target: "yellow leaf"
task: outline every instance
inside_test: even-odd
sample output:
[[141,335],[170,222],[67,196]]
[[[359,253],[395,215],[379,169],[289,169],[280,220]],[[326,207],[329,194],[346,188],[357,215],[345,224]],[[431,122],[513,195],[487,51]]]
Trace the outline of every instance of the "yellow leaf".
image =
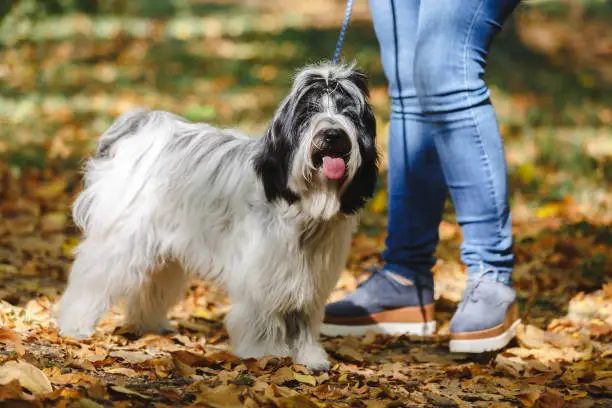
[[0,367],[0,384],[4,385],[14,380],[18,380],[23,388],[25,388],[35,394],[42,394],[54,391],[49,380],[41,370],[30,364],[24,361],[9,361]]
[[66,188],[67,180],[63,177],[59,177],[50,182],[45,183],[41,184],[35,192],[36,196],[43,199],[47,199],[56,198],[64,194]]
[[316,386],[316,379],[311,375],[302,374],[294,372],[294,378],[298,381],[302,383],[308,384],[312,386]]
[[204,319],[205,320],[212,321],[216,320],[215,316],[209,311],[205,309],[197,309],[192,312],[192,316],[198,318]]
[[78,245],[79,241],[78,239],[73,237],[70,237],[66,239],[66,240],[61,246],[63,253],[63,255],[67,256],[71,256],[73,253],[74,248]]
[[559,215],[563,209],[565,203],[559,202],[552,203],[546,204],[536,210],[536,216],[540,218],[544,218],[553,217]]
[[277,384],[281,384],[290,380],[294,379],[294,374],[295,374],[291,368],[287,367],[281,367],[272,375],[270,379],[273,383]]
[[536,174],[536,170],[535,166],[531,163],[520,164],[516,169],[516,171],[521,181],[525,184],[530,184],[535,178]]
[[564,400],[567,401],[569,401],[577,399],[581,399],[587,396],[589,394],[585,391],[570,391],[570,394],[565,396],[564,395]]
[[532,391],[534,392],[529,392],[516,395],[515,398],[521,402],[525,407],[529,408],[533,406],[536,400],[540,397],[541,393],[542,392],[536,391]]
[[383,189],[378,192],[372,200],[370,204],[370,209],[375,213],[380,214],[385,212],[387,208],[387,191]]

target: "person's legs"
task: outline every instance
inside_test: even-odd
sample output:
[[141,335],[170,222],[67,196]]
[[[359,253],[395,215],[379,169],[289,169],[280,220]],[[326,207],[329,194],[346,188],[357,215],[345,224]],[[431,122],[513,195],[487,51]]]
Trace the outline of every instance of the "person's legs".
[[503,145],[493,107],[489,98],[489,91],[483,79],[488,52],[493,39],[520,0],[439,0],[435,2],[422,2],[419,12],[418,39],[415,54],[415,83],[423,112],[432,125],[433,136],[447,185],[457,212],[457,219],[463,231],[462,260],[468,267],[469,280],[464,298],[451,323],[451,331],[455,336],[450,347],[463,351],[482,351],[503,347],[512,336],[515,318],[507,318],[514,313],[514,292],[510,287],[513,264],[511,220],[507,196],[507,177]]
[[373,0],[371,4],[373,21],[380,47],[383,66],[388,81],[391,100],[391,115],[388,152],[388,218],[386,248],[383,253],[384,268],[411,280],[418,278],[429,285],[433,284],[431,270],[435,262],[434,254],[438,241],[438,229],[441,219],[447,190],[434,144],[431,126],[423,115],[414,81],[415,50],[417,42],[417,34],[419,0],[397,1],[383,1]]
[[370,4],[374,26],[379,42],[383,66],[388,82],[392,105],[388,155],[388,220],[386,249],[383,253],[384,267],[353,293],[338,302],[328,305],[323,333],[330,334],[359,334],[369,330],[423,334],[433,331],[435,324],[433,320],[433,281],[431,270],[434,263],[434,253],[438,240],[438,229],[447,192],[429,124],[422,112],[414,82],[414,55],[417,39],[419,0],[372,0]]

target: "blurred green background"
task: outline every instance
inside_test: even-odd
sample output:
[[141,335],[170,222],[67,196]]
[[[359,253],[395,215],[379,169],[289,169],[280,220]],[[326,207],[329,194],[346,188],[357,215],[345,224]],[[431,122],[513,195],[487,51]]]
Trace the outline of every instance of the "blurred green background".
[[[276,105],[287,90],[294,72],[302,65],[332,56],[345,5],[343,0],[296,2],[273,0],[1,0],[0,13],[0,153],[14,171],[28,167],[76,169],[85,154],[93,148],[96,139],[119,113],[138,105],[172,111],[197,121],[206,121],[223,127],[238,127],[257,136],[264,129]],[[555,214],[572,204],[573,211],[609,218],[612,211],[611,187],[612,171],[612,0],[535,0],[523,2],[498,39],[491,55],[487,77],[506,144],[516,220]],[[380,123],[380,144],[384,151],[389,107],[377,46],[366,0],[357,0],[343,55],[354,60],[371,75],[372,98]],[[384,215],[384,176],[379,195],[372,203],[372,213]]]

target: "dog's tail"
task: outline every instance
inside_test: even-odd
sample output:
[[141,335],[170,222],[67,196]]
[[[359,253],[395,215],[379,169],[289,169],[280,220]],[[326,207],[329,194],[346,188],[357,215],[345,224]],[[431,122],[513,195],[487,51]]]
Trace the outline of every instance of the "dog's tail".
[[[148,173],[158,159],[158,154],[164,143],[164,138],[158,136],[169,134],[167,116],[162,112],[149,111],[145,109],[135,109],[120,116],[100,138],[95,154],[86,164],[84,174],[84,188],[73,204],[73,221],[84,231],[92,230],[95,226],[98,231],[111,227],[121,215],[130,205],[150,178]],[[147,136],[139,140],[148,147],[128,143],[124,154],[119,154],[122,143],[143,135]]]
[[148,120],[150,112],[149,110],[142,108],[138,108],[127,112],[118,117],[108,130],[103,134],[99,140],[95,156],[95,158],[103,158],[111,156],[111,147],[121,138],[135,134]]

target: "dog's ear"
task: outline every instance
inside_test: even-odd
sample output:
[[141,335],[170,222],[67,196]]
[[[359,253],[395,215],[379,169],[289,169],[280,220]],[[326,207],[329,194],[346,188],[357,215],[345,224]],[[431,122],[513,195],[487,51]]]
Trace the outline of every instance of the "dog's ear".
[[266,132],[261,149],[254,157],[254,166],[256,174],[259,176],[262,182],[267,200],[272,201],[279,199],[285,199],[290,205],[298,200],[298,196],[291,191],[288,186],[288,180],[293,150],[290,145],[291,139],[286,132],[288,131],[281,120],[275,118]]
[[363,208],[367,200],[373,196],[378,178],[378,162],[379,158],[375,143],[376,131],[376,119],[369,104],[366,105],[362,114],[358,141],[361,158],[361,164],[355,175],[347,187],[341,198],[341,211],[346,214],[352,214]]

